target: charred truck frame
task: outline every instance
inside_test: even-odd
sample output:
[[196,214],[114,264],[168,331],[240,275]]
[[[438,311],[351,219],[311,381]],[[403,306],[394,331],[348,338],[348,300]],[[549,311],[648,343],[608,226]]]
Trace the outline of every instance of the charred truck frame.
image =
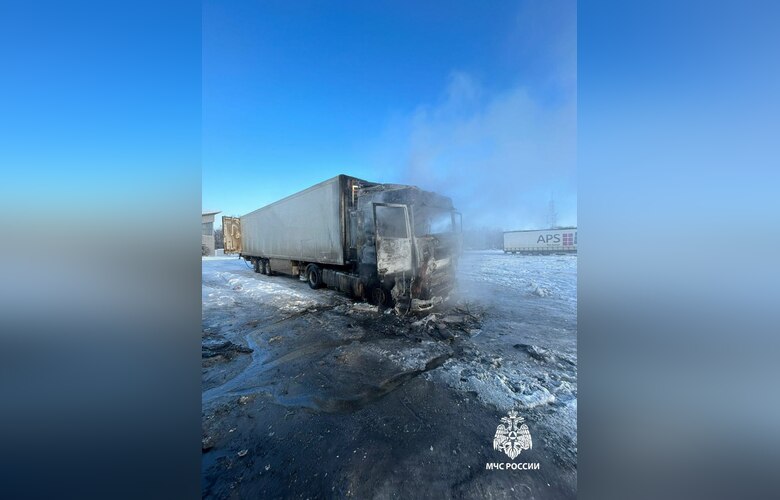
[[405,311],[427,309],[446,298],[454,285],[456,265],[461,251],[461,214],[454,209],[450,198],[412,186],[374,183],[344,175],[340,175],[238,218],[222,217],[226,253],[236,253],[254,266],[255,273],[271,274],[271,261],[286,261],[275,265],[289,264],[292,273],[307,281],[311,288],[329,287],[377,304],[394,306]]

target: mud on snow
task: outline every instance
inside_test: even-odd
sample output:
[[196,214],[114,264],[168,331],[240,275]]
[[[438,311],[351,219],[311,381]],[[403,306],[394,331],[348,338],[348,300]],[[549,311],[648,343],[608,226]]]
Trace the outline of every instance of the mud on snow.
[[[498,498],[568,498],[576,496],[576,422],[577,398],[576,329],[576,256],[524,256],[490,252],[467,252],[460,261],[457,292],[444,304],[427,314],[406,316],[349,299],[331,290],[310,290],[306,284],[287,276],[257,275],[240,260],[229,257],[204,258],[202,285],[202,486],[204,497],[222,498],[255,495],[266,497],[468,497],[488,495]],[[491,446],[500,418],[514,408],[526,420],[533,438],[533,446],[514,461],[539,462],[539,470],[486,471],[486,463],[512,461]]]

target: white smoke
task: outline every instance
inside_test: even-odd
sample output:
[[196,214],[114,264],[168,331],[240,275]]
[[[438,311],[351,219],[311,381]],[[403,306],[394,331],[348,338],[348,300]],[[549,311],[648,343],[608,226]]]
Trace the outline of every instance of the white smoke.
[[555,202],[558,225],[576,225],[576,3],[568,0],[530,1],[522,2],[510,33],[505,34],[504,56],[515,69],[514,83],[500,87],[485,85],[480,79],[465,71],[453,71],[445,82],[438,102],[420,104],[416,109],[396,115],[389,123],[369,158],[370,164],[378,167],[377,179],[412,184],[450,196],[464,215],[464,227],[485,226],[506,229],[547,228],[551,195]]
[[507,229],[545,227],[551,192],[559,213],[558,222],[563,225],[576,224],[576,103],[573,98],[552,106],[542,105],[531,97],[525,88],[519,87],[496,93],[488,93],[468,73],[456,72],[451,75],[442,102],[433,106],[420,106],[406,119],[396,120],[390,127],[379,159],[384,168],[402,167],[396,181],[420,186],[452,197],[457,206],[464,214],[464,222],[469,228],[482,225]]

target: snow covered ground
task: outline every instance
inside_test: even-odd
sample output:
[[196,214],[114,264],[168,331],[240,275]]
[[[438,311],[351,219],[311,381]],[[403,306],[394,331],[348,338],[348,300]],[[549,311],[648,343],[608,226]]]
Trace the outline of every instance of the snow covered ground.
[[248,263],[233,256],[203,257],[202,286],[202,305],[205,318],[212,313],[218,314],[227,312],[227,308],[256,301],[264,306],[272,306],[282,311],[295,312],[325,301],[325,297],[310,288],[303,282],[299,283],[289,279],[263,279],[260,275],[256,274]]
[[[375,307],[353,301],[333,290],[311,290],[306,283],[287,276],[262,276],[234,256],[203,257],[202,276],[203,324],[204,489],[216,496],[229,492],[312,495],[322,486],[328,490],[346,486],[359,464],[342,464],[335,458],[347,441],[369,453],[400,455],[388,470],[361,471],[359,484],[349,483],[352,493],[372,496],[389,484],[401,492],[418,465],[418,442],[432,439],[430,429],[447,429],[446,436],[437,437],[432,449],[454,448],[435,465],[436,493],[446,496],[458,491],[465,496],[506,491],[517,484],[517,477],[497,477],[463,471],[484,467],[484,460],[500,459],[490,447],[498,418],[513,408],[526,418],[533,433],[535,458],[549,471],[542,476],[528,476],[523,483],[535,489],[552,489],[558,497],[573,496],[576,490],[577,334],[577,255],[521,256],[495,251],[465,252],[460,261],[457,291],[443,308],[426,316],[403,318],[377,312]],[[310,462],[269,442],[267,429],[260,440],[257,434],[260,423],[285,436],[286,442],[310,446],[312,438],[319,442]],[[252,462],[235,456],[246,449],[263,456],[264,461],[295,460],[295,472],[256,473]],[[316,472],[316,481],[307,485],[296,482],[305,466]],[[329,438],[331,429],[339,428],[340,435]],[[281,410],[285,423],[273,417]]]
[[499,250],[483,251],[465,252],[461,260],[460,271],[461,280],[471,283],[478,282],[494,284],[507,289],[543,297],[552,297],[564,303],[576,312],[577,286],[576,280],[577,268],[577,255],[523,255],[507,254]]
[[[542,307],[558,319],[571,321],[576,327],[577,293],[577,255],[562,255],[530,256],[506,254],[500,250],[486,251],[465,252],[459,266],[459,297],[495,307],[502,316],[518,316],[518,308],[525,311],[530,307]],[[305,284],[287,280],[264,280],[244,261],[232,256],[217,255],[213,257],[203,257],[203,311],[228,306],[247,298],[269,302],[287,310],[296,310],[332,300],[333,291],[311,291]],[[545,301],[534,301],[535,297],[549,299]]]
[[532,409],[546,413],[554,434],[565,437],[568,454],[576,455],[577,374],[577,255],[513,255],[498,251],[465,252],[460,264],[459,291],[460,297],[484,308],[483,333],[473,340],[478,355],[451,360],[440,370],[428,373],[426,377],[437,377],[461,391],[475,391],[481,401],[505,411],[513,408],[524,413]]

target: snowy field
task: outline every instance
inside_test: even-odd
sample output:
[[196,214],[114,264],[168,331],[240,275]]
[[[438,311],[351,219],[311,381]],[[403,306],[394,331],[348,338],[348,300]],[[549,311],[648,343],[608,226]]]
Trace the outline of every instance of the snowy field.
[[514,290],[531,293],[540,297],[551,297],[566,302],[576,310],[577,289],[576,285],[577,255],[521,255],[507,254],[499,250],[465,252],[461,261],[460,276],[463,281],[490,283]]

